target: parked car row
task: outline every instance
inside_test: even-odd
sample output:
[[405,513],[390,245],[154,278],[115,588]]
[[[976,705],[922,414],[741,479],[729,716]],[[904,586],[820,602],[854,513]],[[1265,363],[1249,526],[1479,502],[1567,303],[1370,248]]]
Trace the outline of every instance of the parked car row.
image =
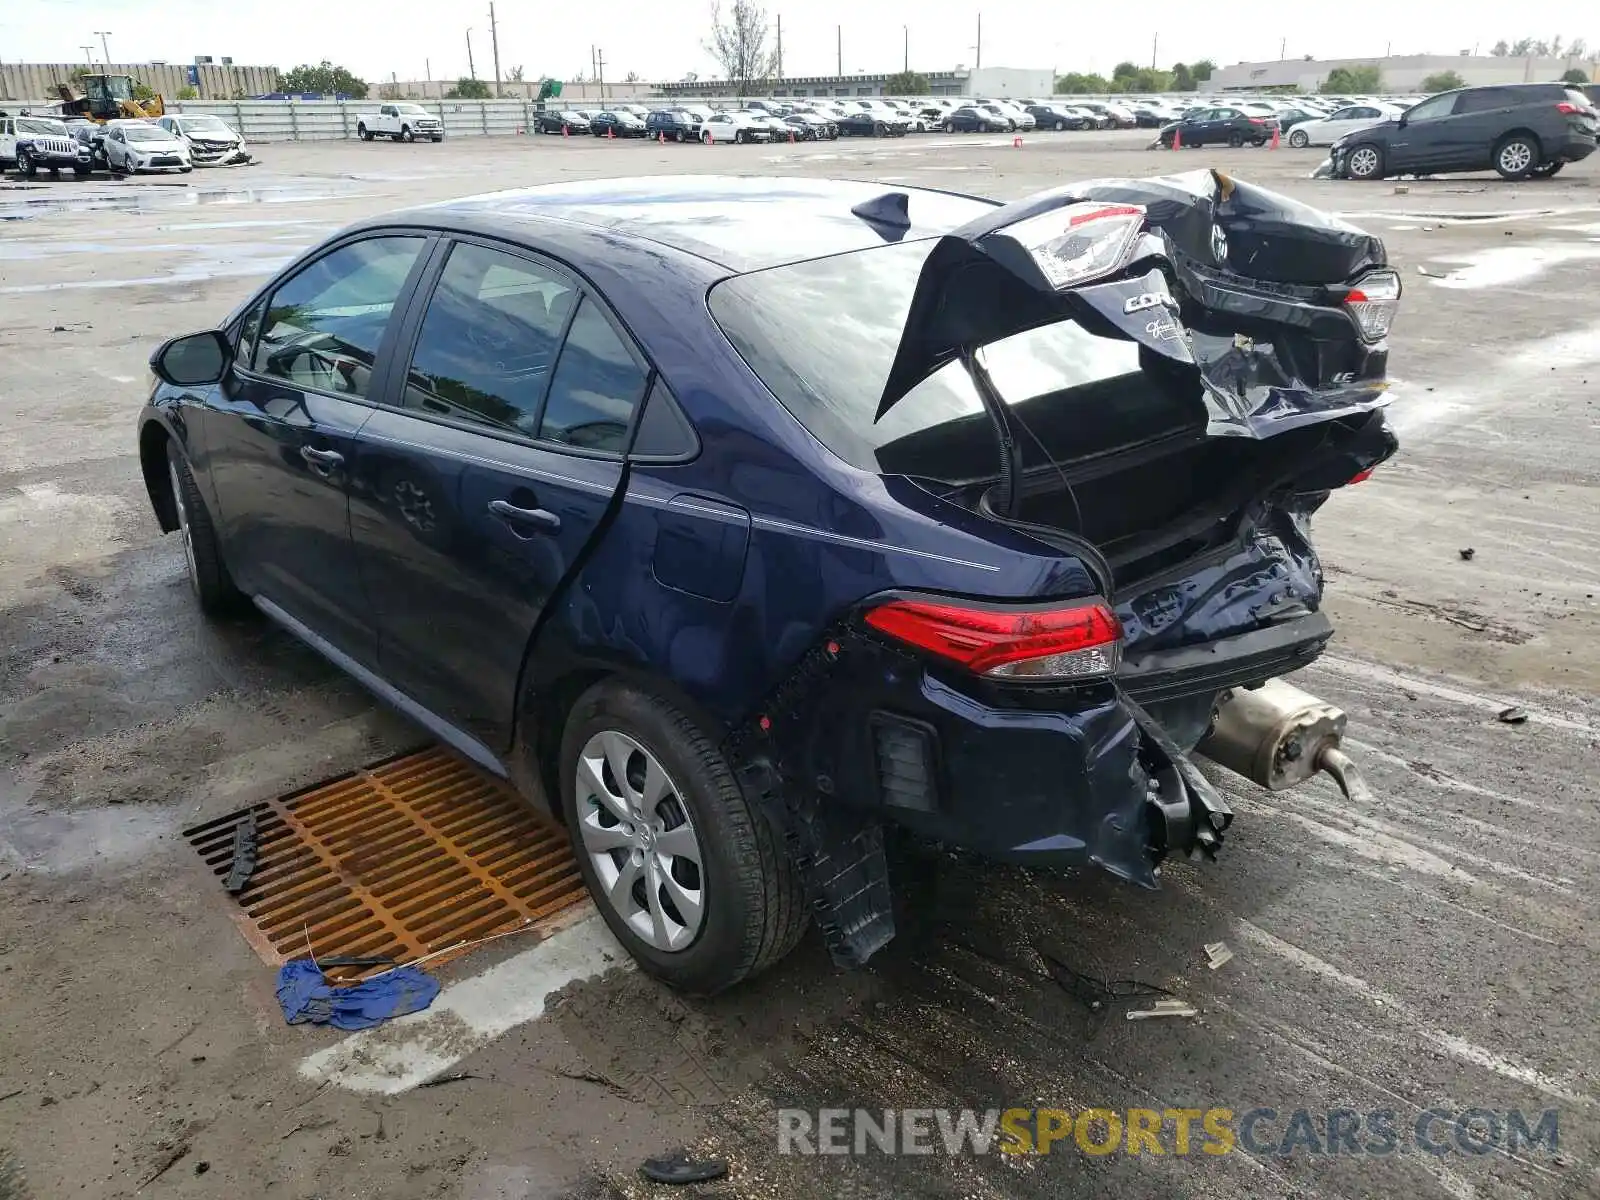
[[65,170],[82,179],[99,170],[119,175],[172,171],[188,174],[196,166],[240,165],[253,161],[242,136],[216,116],[174,114],[155,119],[118,119],[101,124],[87,119],[28,114],[15,117],[0,115],[0,171],[11,169],[26,178],[35,178],[44,171],[58,178]]

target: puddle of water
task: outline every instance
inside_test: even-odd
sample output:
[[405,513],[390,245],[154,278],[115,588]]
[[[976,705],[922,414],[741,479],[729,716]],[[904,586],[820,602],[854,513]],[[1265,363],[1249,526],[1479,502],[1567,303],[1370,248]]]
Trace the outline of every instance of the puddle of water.
[[300,252],[297,246],[263,243],[200,247],[182,247],[196,255],[191,261],[175,265],[164,274],[127,278],[98,278],[31,284],[0,286],[0,294],[35,294],[58,290],[98,290],[201,281],[218,278],[272,273]]
[[0,221],[22,221],[47,216],[86,212],[107,211],[144,214],[177,207],[295,203],[343,198],[360,194],[361,189],[340,187],[311,188],[293,185],[240,188],[216,188],[185,186],[115,185],[110,189],[49,189],[50,195],[0,200]]
[[1600,260],[1600,244],[1571,242],[1497,247],[1471,254],[1446,257],[1443,261],[1468,264],[1440,278],[1429,278],[1435,286],[1454,289],[1482,289],[1524,282],[1565,263]]
[[0,866],[45,874],[63,874],[137,860],[175,830],[175,820],[168,812],[141,807],[115,806],[63,812],[35,809],[20,805],[0,805]]

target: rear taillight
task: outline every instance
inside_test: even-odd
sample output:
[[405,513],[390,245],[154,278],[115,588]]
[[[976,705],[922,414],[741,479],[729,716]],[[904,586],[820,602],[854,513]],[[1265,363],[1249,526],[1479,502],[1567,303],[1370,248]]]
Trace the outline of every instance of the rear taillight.
[[1054,290],[1062,290],[1111,273],[1126,263],[1143,229],[1145,212],[1142,206],[1078,202],[1022,220],[1002,232],[1022,245]]
[[1353,475],[1347,482],[1346,486],[1358,484],[1364,482],[1373,476],[1374,468],[1367,468]]
[[995,678],[1070,681],[1107,677],[1115,672],[1121,658],[1122,630],[1115,613],[1101,600],[1078,601],[1050,608],[973,607],[954,602],[900,598],[880,605],[866,612],[865,623],[887,636],[984,675]]
[[1398,307],[1401,291],[1400,277],[1392,271],[1380,271],[1366,276],[1345,297],[1344,306],[1355,322],[1362,338],[1369,342],[1378,342],[1387,336]]
[[1558,102],[1556,106],[1559,113],[1570,115],[1575,115],[1593,111],[1589,109],[1569,102]]
[[1265,123],[1264,119],[1251,117],[1253,118],[1249,118],[1250,123],[1254,125],[1264,125]]

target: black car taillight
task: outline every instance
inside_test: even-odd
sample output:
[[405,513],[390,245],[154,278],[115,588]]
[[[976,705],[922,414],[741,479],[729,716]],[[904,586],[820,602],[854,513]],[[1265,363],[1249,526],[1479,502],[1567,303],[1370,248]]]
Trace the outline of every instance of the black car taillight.
[[993,679],[1059,682],[1102,679],[1114,674],[1121,659],[1122,631],[1118,618],[1104,601],[1096,599],[1067,602],[1052,608],[967,605],[959,601],[924,599],[893,599],[866,612],[865,623],[885,635]]
[[1364,277],[1346,295],[1343,305],[1354,321],[1363,339],[1368,342],[1382,341],[1387,335],[1398,308],[1401,291],[1400,278],[1394,271],[1378,271]]

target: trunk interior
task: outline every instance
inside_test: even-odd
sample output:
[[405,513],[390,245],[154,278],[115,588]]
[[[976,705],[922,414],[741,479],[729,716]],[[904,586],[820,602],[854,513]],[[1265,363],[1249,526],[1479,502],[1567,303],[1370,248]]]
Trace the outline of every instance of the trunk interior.
[[[1031,526],[1043,526],[1092,543],[1112,565],[1119,588],[1150,578],[1237,539],[1245,508],[1299,472],[1335,433],[1338,423],[1301,428],[1267,439],[1209,436],[1197,381],[1149,368],[1140,372],[1010,405],[1024,462],[1018,511],[1010,516]],[[884,467],[932,482],[944,497],[1001,519],[997,440],[988,416],[982,413],[936,426],[879,449]]]

